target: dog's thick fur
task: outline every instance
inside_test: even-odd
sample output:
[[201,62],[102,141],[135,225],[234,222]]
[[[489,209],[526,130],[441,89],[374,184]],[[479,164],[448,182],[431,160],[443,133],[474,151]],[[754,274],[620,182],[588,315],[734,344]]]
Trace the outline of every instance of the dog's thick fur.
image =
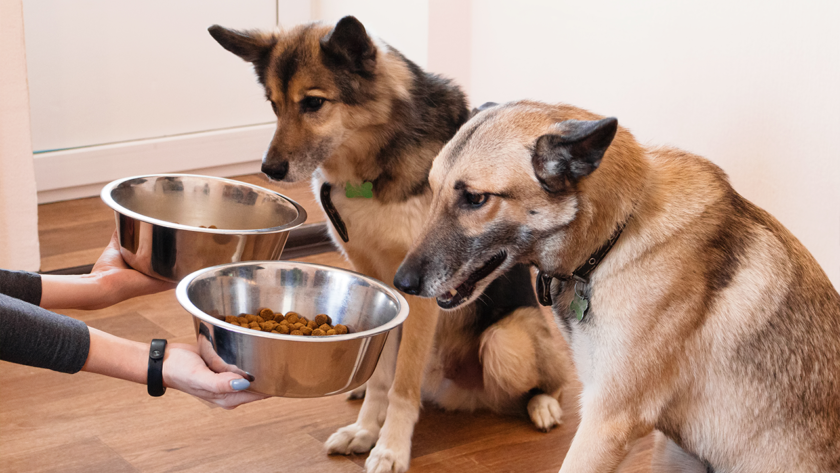
[[[463,93],[449,81],[424,72],[391,47],[371,38],[354,17],[345,17],[334,27],[314,23],[278,33],[236,32],[214,25],[209,32],[225,48],[252,63],[278,118],[277,131],[264,158],[262,171],[274,180],[291,182],[310,178],[317,198],[323,182],[333,185],[329,195],[347,229],[350,241],[344,242],[333,229],[332,236],[356,270],[389,283],[423,225],[431,200],[428,174],[434,157],[467,119],[469,113]],[[336,432],[326,443],[330,453],[366,452],[376,444],[367,461],[367,471],[404,471],[408,467],[412,434],[423,397],[445,408],[470,409],[485,408],[500,412],[527,412],[538,429],[548,430],[561,421],[559,398],[565,382],[566,354],[552,342],[550,322],[541,315],[533,293],[529,268],[523,265],[508,272],[504,278],[484,292],[486,297],[437,322],[439,310],[434,301],[409,296],[410,314],[399,337],[390,337],[377,370],[366,386],[365,398],[357,422]],[[345,182],[358,186],[367,181],[373,184],[373,199],[345,197]]]
[[[571,106],[518,102],[485,110],[466,123],[435,160],[429,179],[435,194],[428,223],[397,274],[395,285],[425,298],[445,294],[497,254],[506,254],[506,261],[480,283],[475,293],[516,262],[529,262],[555,278],[552,283],[553,312],[572,349],[574,361],[582,382],[581,423],[560,472],[612,472],[634,440],[658,428],[669,439],[663,450],[680,463],[692,458],[699,471],[734,472],[840,472],[840,295],[803,245],[780,223],[734,191],[722,170],[707,160],[677,149],[643,147],[613,119],[605,119]],[[616,243],[586,283],[562,282],[626,223]],[[580,321],[569,308],[576,290],[589,298],[591,309]]]

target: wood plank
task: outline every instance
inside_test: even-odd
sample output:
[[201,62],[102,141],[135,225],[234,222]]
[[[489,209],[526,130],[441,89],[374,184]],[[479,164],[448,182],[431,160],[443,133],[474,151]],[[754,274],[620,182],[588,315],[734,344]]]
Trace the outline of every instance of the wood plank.
[[91,436],[80,438],[61,447],[72,451],[73,455],[53,455],[46,451],[38,451],[35,455],[30,451],[16,452],[9,455],[3,455],[3,460],[0,464],[5,472],[30,472],[53,473],[92,472],[127,473],[134,473],[140,471],[96,437]]

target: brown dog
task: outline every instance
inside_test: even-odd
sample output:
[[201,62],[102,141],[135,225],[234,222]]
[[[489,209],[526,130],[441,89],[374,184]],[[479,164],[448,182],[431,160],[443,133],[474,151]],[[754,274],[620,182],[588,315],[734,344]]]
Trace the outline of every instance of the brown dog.
[[573,107],[520,102],[485,110],[466,123],[436,158],[429,178],[435,194],[430,219],[396,276],[395,285],[410,294],[448,298],[466,279],[474,289],[466,300],[472,300],[496,277],[516,262],[531,262],[545,275],[542,294],[567,338],[583,385],[581,423],[560,472],[613,472],[633,441],[657,428],[692,457],[704,472],[840,472],[840,296],[811,255],[777,220],[733,191],[723,171],[709,161],[674,148],[644,148],[612,118],[605,119]]
[[[390,283],[424,221],[432,199],[427,177],[434,158],[470,115],[462,92],[449,81],[423,71],[391,47],[372,38],[354,17],[345,17],[334,27],[314,23],[278,33],[236,32],[215,25],[209,31],[223,47],[252,63],[277,116],[277,130],[263,161],[262,171],[274,180],[290,182],[311,178],[315,194],[333,222],[332,236],[357,271]],[[513,267],[499,282],[490,286],[481,301],[466,305],[437,324],[439,310],[434,301],[409,296],[410,313],[400,337],[390,336],[378,367],[368,384],[357,422],[339,430],[327,440],[328,452],[345,454],[367,452],[376,444],[366,463],[368,471],[403,471],[408,468],[412,433],[419,414],[421,397],[449,409],[490,409],[500,413],[527,412],[538,429],[547,430],[560,422],[559,398],[564,384],[565,353],[551,338],[550,322],[541,315],[533,290],[528,266]]]

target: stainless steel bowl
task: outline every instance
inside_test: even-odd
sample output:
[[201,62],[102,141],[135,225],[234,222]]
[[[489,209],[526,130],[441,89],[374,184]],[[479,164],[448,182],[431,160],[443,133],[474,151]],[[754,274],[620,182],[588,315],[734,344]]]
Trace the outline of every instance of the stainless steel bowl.
[[[176,296],[181,305],[193,315],[200,353],[211,368],[232,370],[251,380],[250,391],[274,396],[295,397],[320,397],[349,391],[363,384],[373,373],[389,333],[403,323],[409,311],[406,301],[397,291],[376,280],[354,272],[327,266],[290,261],[261,261],[226,264],[197,271],[181,280],[176,289]],[[310,319],[321,313],[329,315],[335,324],[341,323],[349,327],[350,334],[319,337],[309,337],[266,333],[224,323],[224,315],[254,314],[262,308],[269,308],[276,312],[294,311]]]
[[306,212],[299,204],[278,193],[250,184],[217,177],[182,174],[159,174],[125,178],[111,182],[102,189],[101,198],[115,213],[122,256],[130,266],[150,276],[175,282],[199,269],[230,262],[277,259],[281,254],[290,230],[302,224],[306,218]]

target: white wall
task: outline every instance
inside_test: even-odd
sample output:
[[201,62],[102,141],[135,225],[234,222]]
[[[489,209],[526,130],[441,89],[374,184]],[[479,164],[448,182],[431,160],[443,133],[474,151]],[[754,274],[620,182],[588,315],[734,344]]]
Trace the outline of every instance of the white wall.
[[406,57],[421,67],[426,67],[428,59],[429,25],[429,0],[314,0],[313,5],[313,19],[321,20],[332,25],[345,15],[352,15],[362,22],[367,30],[398,50]]
[[1,0],[0,5],[0,81],[0,268],[7,269],[36,271],[40,268],[35,180],[31,157],[32,151],[30,136],[29,108],[26,72],[23,14],[20,0]]
[[272,134],[273,116],[250,65],[221,48],[207,32],[207,27],[216,23],[239,29],[274,29],[278,23],[279,11],[283,12],[282,24],[295,24],[311,20],[311,0],[181,0],[174,2],[155,0],[139,3],[86,0],[64,2],[53,0],[24,0],[32,106],[33,140],[36,152],[34,161],[39,203],[97,195],[103,184],[117,178],[143,173],[188,172],[225,176],[257,172],[264,149]]
[[701,155],[720,165],[728,174],[737,191],[778,218],[807,246],[829,275],[836,288],[840,285],[840,118],[840,1],[739,1],[713,0],[676,2],[664,0],[600,0],[585,2],[564,0],[472,1],[471,97],[474,104],[527,98],[578,105],[597,113],[615,116],[644,143],[673,145]]
[[431,72],[442,75],[455,81],[469,97],[469,88],[472,81],[471,74],[472,36],[472,0],[429,0],[428,39],[428,59],[426,69]]
[[240,2],[220,0],[117,2],[109,0],[24,0],[27,53],[31,93],[33,147],[37,151],[72,148],[271,122],[273,115],[249,66],[219,46],[206,29],[214,23],[236,28],[274,28],[276,24],[276,5],[274,0]]

